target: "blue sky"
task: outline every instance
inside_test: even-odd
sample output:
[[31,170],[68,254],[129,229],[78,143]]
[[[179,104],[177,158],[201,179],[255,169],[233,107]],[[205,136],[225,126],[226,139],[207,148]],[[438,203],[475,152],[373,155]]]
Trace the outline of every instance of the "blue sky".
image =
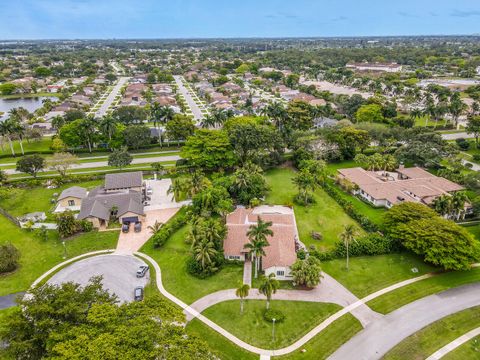
[[442,34],[465,34],[480,33],[480,0],[474,0],[304,0],[245,0],[239,1],[219,0],[70,0],[0,0],[0,39],[110,38],[164,38],[207,37],[258,37],[343,36]]

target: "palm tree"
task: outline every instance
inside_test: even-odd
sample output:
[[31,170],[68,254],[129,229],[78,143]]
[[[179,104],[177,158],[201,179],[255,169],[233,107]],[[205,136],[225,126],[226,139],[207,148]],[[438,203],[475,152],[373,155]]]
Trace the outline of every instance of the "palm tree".
[[468,197],[464,191],[460,191],[455,193],[452,195],[451,204],[452,202],[452,208],[455,213],[455,218],[457,221],[461,219],[460,218],[465,212],[465,204],[468,200]]
[[0,134],[8,140],[11,151],[13,156],[15,157],[16,155],[13,147],[12,138],[12,134],[14,134],[14,130],[15,128],[13,119],[9,118],[4,121],[0,123]]
[[24,125],[23,124],[23,123],[18,120],[13,120],[11,127],[12,133],[18,137],[19,143],[21,150],[22,155],[24,155],[23,143],[23,139],[26,130]]
[[275,294],[278,289],[280,285],[278,280],[275,278],[275,274],[271,273],[268,277],[264,276],[262,277],[260,286],[259,287],[259,292],[267,297],[266,309],[269,309],[270,302],[273,294]]
[[81,127],[80,127],[83,134],[83,138],[86,140],[88,148],[90,153],[92,152],[93,141],[93,137],[96,129],[96,122],[94,118],[92,117],[88,117],[82,120]]
[[108,140],[111,141],[114,133],[116,129],[116,122],[114,118],[110,115],[105,115],[100,122],[99,127],[101,132],[108,137]]
[[154,235],[159,232],[163,224],[157,220],[156,220],[154,224],[147,227],[153,235]]
[[205,270],[209,266],[213,264],[215,255],[218,253],[213,242],[204,239],[204,240],[198,243],[193,250],[194,254],[195,260],[200,263],[202,269]]
[[340,234],[340,238],[343,242],[345,244],[346,250],[346,268],[348,271],[349,267],[349,246],[354,240],[355,242],[355,237],[357,233],[356,227],[352,224],[350,224],[345,226],[344,231]]
[[383,170],[385,176],[387,171],[394,171],[397,165],[397,161],[396,159],[393,155],[389,154],[388,154],[383,156],[382,163]]
[[56,131],[58,135],[59,130],[65,123],[65,119],[61,116],[58,115],[54,117],[51,122],[53,128],[56,130]]
[[248,296],[250,287],[248,284],[243,284],[238,288],[236,290],[236,296],[240,298],[241,300],[240,305],[241,303],[241,311],[239,312],[243,313],[244,307],[244,298]]
[[449,195],[442,195],[434,199],[432,204],[435,211],[439,214],[443,216],[446,216],[452,213],[453,209],[452,202],[452,197]]
[[272,226],[272,222],[264,222],[259,216],[256,225],[251,225],[248,230],[246,235],[248,236],[250,242],[244,245],[244,248],[248,249],[250,254],[255,262],[255,278],[259,277],[258,276],[258,270],[260,267],[260,263],[262,256],[265,256],[264,246],[265,247],[269,246],[267,236],[273,236],[273,231],[269,228]]
[[[414,110],[413,108],[411,112],[410,113],[410,118],[413,120],[419,119],[422,115],[422,111],[420,109],[416,108]],[[428,117],[427,120],[425,127],[426,126],[427,126],[428,121]]]

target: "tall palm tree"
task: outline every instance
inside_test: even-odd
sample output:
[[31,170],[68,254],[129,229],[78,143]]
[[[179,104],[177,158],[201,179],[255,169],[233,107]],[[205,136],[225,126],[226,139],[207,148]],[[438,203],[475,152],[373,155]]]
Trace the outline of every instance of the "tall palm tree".
[[241,311],[239,312],[243,313],[244,307],[244,298],[248,296],[250,288],[251,287],[247,284],[243,284],[238,288],[236,290],[236,296],[240,298],[241,301],[240,302],[241,305],[240,309]]
[[82,120],[80,128],[83,136],[82,137],[86,140],[88,148],[90,153],[92,152],[94,133],[95,135],[96,126],[96,122],[94,118],[92,117],[88,117]]
[[453,212],[452,196],[448,195],[442,195],[434,199],[432,204],[435,211],[439,214],[445,217]]
[[14,157],[16,156],[13,145],[12,138],[13,133],[14,135],[15,129],[15,125],[13,120],[9,118],[4,121],[0,123],[0,134],[8,140],[9,144],[12,154]]
[[465,213],[465,203],[469,200],[467,195],[464,191],[460,191],[453,194],[452,197],[451,201],[453,210],[455,213],[455,219],[458,221]]
[[357,229],[356,228],[353,224],[350,224],[345,226],[344,231],[340,234],[340,238],[345,245],[346,249],[346,268],[348,271],[349,267],[349,246],[354,240],[355,242],[355,237],[357,233]]
[[116,129],[116,121],[112,116],[108,114],[103,117],[100,122],[99,127],[100,131],[105,135],[107,136],[109,141],[111,141]]
[[264,276],[262,277],[260,286],[259,287],[259,292],[267,297],[266,309],[269,309],[270,302],[273,294],[275,294],[278,289],[280,285],[278,280],[275,278],[275,274],[271,273],[268,277]]
[[264,247],[270,246],[266,236],[273,236],[273,231],[269,228],[272,226],[272,222],[266,222],[261,219],[261,217],[258,217],[256,225],[251,225],[248,230],[246,235],[248,236],[250,242],[244,245],[244,248],[249,250],[249,253],[252,257],[255,262],[255,278],[259,277],[258,276],[258,270],[260,267],[261,258],[265,255]]

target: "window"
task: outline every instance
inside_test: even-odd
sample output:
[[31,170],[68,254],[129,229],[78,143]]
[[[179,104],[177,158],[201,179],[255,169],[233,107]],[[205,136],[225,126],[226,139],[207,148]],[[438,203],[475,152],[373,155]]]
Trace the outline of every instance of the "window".
[[75,206],[75,201],[73,200],[68,200],[68,206]]
[[276,274],[278,276],[284,276],[285,274],[285,272],[283,271],[277,271]]

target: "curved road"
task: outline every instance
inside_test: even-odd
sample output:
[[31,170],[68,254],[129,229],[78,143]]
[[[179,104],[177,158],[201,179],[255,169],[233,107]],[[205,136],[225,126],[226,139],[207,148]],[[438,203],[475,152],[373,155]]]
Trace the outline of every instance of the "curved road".
[[334,360],[343,360],[347,359],[366,360],[380,359],[385,354],[396,345],[409,336],[420,330],[424,327],[444,317],[469,308],[480,305],[480,283],[476,283],[448,290],[441,293],[426,297],[404,306],[397,310],[373,322],[337,350],[329,359]]

